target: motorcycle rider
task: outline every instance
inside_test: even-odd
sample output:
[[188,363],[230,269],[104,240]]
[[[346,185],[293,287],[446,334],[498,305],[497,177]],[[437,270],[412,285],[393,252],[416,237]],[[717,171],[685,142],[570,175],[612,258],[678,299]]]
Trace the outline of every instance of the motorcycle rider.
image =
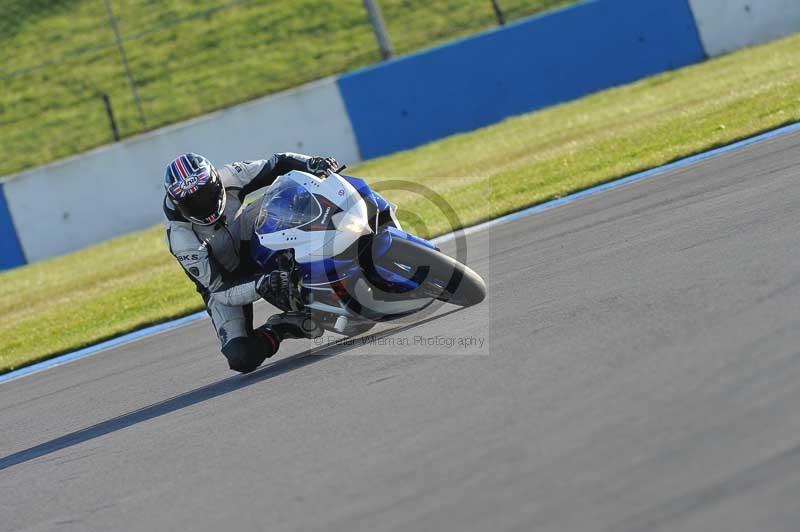
[[166,192],[163,204],[167,245],[203,298],[220,342],[222,351],[232,370],[244,373],[254,371],[265,359],[274,355],[283,339],[310,336],[302,327],[302,319],[285,312],[273,316],[261,327],[253,328],[253,303],[261,298],[286,311],[291,288],[288,273],[278,270],[263,275],[250,257],[249,243],[258,209],[258,202],[243,208],[243,200],[249,193],[269,185],[278,177],[292,170],[306,171],[324,178],[339,167],[333,157],[314,157],[293,153],[278,153],[267,159],[229,163],[218,169],[206,158],[192,152],[177,156],[166,168],[165,181]]

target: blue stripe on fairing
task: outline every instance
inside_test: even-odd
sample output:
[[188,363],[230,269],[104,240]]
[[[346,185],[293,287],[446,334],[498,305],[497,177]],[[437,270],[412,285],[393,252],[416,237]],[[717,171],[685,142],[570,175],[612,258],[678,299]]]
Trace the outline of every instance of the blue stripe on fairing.
[[2,270],[26,264],[27,261],[20,243],[7,202],[3,188],[3,184],[0,182],[0,270]]
[[[433,239],[434,244],[454,239],[456,235],[469,235],[495,226],[505,224],[559,206],[571,203],[584,198],[689,165],[769,139],[795,132],[800,132],[800,122],[790,125],[665,165],[645,171],[579,192],[501,217],[454,233],[450,233]],[[204,311],[175,320],[130,333],[108,341],[10,372],[0,376],[0,383],[5,382],[94,354],[115,347],[196,321],[207,315]]]

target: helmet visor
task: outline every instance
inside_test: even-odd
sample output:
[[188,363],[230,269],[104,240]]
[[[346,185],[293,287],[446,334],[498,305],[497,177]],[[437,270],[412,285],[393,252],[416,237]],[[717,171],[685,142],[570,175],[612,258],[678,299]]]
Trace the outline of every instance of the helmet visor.
[[225,207],[225,192],[219,179],[216,172],[212,172],[211,177],[207,183],[196,186],[177,201],[176,206],[182,215],[194,223],[202,225],[209,225],[215,223],[221,216]]

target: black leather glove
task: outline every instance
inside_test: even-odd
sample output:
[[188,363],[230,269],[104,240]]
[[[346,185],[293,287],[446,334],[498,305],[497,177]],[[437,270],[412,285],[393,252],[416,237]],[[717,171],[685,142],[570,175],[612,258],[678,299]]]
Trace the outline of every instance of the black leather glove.
[[283,271],[275,270],[268,274],[262,275],[256,282],[255,290],[263,298],[269,301],[277,300],[278,301],[288,300],[291,293],[291,288],[289,274]]
[[329,157],[326,158],[322,157],[312,157],[307,162],[307,168],[309,172],[321,177],[326,176],[330,173],[338,169],[339,165],[335,158]]

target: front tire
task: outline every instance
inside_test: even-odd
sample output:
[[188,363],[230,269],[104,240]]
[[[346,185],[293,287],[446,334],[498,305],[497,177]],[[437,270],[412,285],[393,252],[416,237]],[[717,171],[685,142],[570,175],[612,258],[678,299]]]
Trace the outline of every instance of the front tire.
[[390,248],[385,254],[374,262],[398,274],[419,282],[418,290],[420,294],[463,307],[475,305],[483,301],[486,296],[486,286],[484,281],[474,270],[441,252],[423,245],[400,238],[394,238]]

